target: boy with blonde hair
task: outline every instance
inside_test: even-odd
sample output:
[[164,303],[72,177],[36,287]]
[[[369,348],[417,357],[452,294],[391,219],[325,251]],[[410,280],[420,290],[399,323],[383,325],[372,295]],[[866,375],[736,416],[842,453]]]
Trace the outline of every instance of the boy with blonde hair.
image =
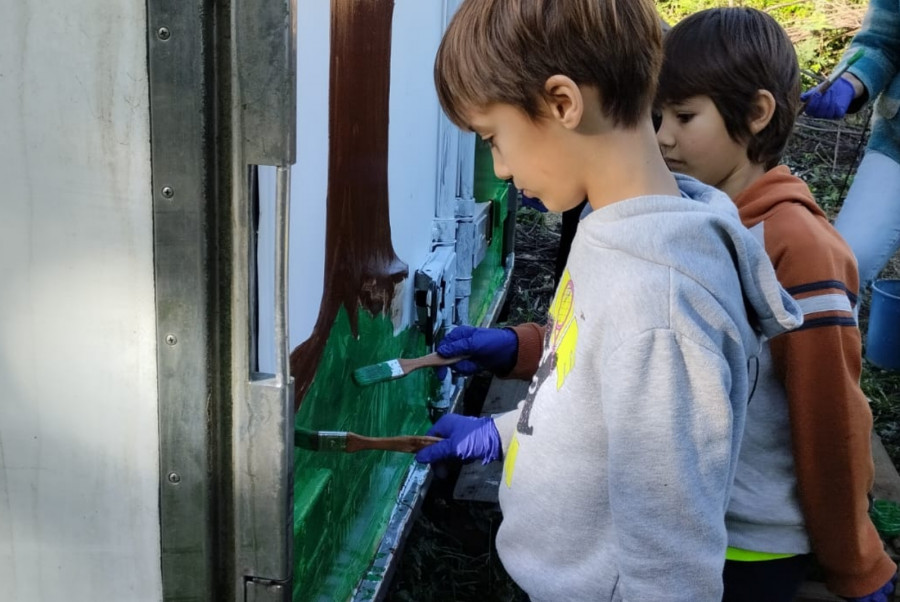
[[435,78],[439,99],[450,119],[491,143],[495,172],[554,211],[566,211],[587,198],[594,211],[580,224],[549,315],[543,347],[523,345],[508,353],[510,331],[495,329],[504,342],[484,341],[484,330],[456,328],[447,345],[479,362],[489,357],[509,367],[534,352],[534,380],[518,411],[491,419],[447,415],[430,431],[444,439],[416,454],[420,461],[505,459],[499,496],[503,517],[495,545],[508,572],[533,600],[719,601],[727,533],[724,522],[752,380],[747,367],[761,346],[760,331],[771,337],[799,324],[799,311],[779,285],[762,247],[741,224],[727,196],[692,179],[670,174],[658,150],[650,111],[661,59],[661,33],[652,0],[465,0],[451,22],[436,57]]
[[667,33],[658,96],[662,120],[657,136],[664,156],[673,171],[689,174],[730,194],[744,224],[762,239],[781,283],[791,293],[804,312],[804,326],[770,341],[760,356],[759,377],[747,414],[746,428],[727,517],[729,544],[725,574],[725,602],[790,602],[802,583],[811,551],[825,570],[828,588],[852,601],[887,602],[896,567],[886,553],[866,510],[874,473],[869,439],[873,417],[860,386],[861,343],[853,312],[859,283],[853,254],[815,202],[806,184],[778,162],[793,128],[800,101],[799,67],[790,38],[771,16],[750,8],[717,8],[692,14]]

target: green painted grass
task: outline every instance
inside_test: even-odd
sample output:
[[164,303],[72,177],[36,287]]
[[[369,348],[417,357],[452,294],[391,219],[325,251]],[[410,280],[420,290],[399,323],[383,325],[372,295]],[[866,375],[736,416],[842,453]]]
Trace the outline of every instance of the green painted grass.
[[[294,529],[294,602],[346,600],[367,572],[396,502],[398,492],[414,459],[412,455],[375,451],[363,451],[355,453],[323,452],[295,448]],[[423,434],[430,424],[427,403],[436,386],[431,370],[419,370],[402,379],[361,387],[352,378],[353,369],[382,361],[386,357],[419,356],[426,352],[424,337],[413,329],[395,335],[390,320],[383,316],[374,317],[362,310],[359,315],[359,338],[352,336],[347,313],[342,309],[335,321],[313,383],[296,416],[295,427],[308,430],[352,431],[366,436],[391,436],[405,434]]]

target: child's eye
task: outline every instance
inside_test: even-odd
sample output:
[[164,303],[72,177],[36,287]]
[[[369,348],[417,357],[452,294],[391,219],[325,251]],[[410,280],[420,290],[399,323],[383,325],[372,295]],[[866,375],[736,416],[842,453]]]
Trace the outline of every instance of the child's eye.
[[487,144],[491,149],[495,148],[494,138],[493,137],[489,137],[487,138],[483,138],[483,142]]
[[680,123],[685,124],[689,122],[694,118],[694,114],[690,113],[685,113],[676,113],[676,117]]

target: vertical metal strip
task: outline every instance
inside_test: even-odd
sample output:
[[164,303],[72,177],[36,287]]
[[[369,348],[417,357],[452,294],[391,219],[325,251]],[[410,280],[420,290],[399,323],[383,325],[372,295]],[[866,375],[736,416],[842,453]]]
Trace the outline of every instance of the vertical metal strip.
[[[232,128],[234,132],[231,161],[236,183],[232,192],[232,229],[235,255],[232,265],[232,313],[235,324],[231,337],[233,404],[233,475],[236,583],[248,599],[282,600],[291,593],[293,490],[293,390],[289,372],[287,296],[288,292],[288,249],[290,186],[290,165],[294,162],[296,141],[296,0],[248,0],[232,4]],[[276,166],[274,274],[274,311],[276,375],[250,374],[249,328],[242,328],[241,320],[247,315],[252,252],[246,230],[248,212],[246,176],[247,165]]]
[[274,271],[275,275],[274,292],[275,303],[274,312],[275,342],[276,346],[275,354],[276,377],[281,385],[288,384],[290,378],[288,329],[289,324],[288,305],[287,301],[288,295],[289,273],[288,269],[290,212],[290,176],[291,172],[289,167],[280,166],[276,168],[275,239]]
[[209,379],[210,348],[207,249],[208,150],[205,137],[210,104],[205,64],[209,54],[208,28],[204,21],[204,6],[198,1],[147,0],[156,303],[158,344],[158,373],[160,452],[160,506],[163,591],[165,600],[204,601],[213,599],[212,488],[210,480]]

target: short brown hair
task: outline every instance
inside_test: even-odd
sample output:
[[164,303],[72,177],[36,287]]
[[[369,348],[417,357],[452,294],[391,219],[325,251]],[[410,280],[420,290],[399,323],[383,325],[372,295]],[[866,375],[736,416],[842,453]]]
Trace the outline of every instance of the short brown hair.
[[[771,168],[776,165],[792,132],[799,106],[800,86],[799,66],[793,45],[782,27],[769,15],[756,9],[740,7],[721,7],[697,12],[675,25],[666,35],[664,42],[664,59],[657,95],[657,103],[674,104],[699,95],[709,96],[721,115],[731,138],[741,144],[747,143],[748,159]],[[769,125],[753,136],[749,129],[755,99],[759,89],[770,91],[775,100],[775,110]]]
[[548,78],[557,74],[568,76],[578,85],[595,86],[600,94],[603,112],[617,125],[635,126],[651,106],[661,61],[661,37],[659,19],[652,0],[465,0],[450,23],[437,53],[434,72],[438,97],[449,118],[459,127],[467,129],[463,113],[468,110],[485,108],[493,103],[504,103],[519,107],[534,120],[540,116],[539,99],[545,96],[544,85]]

